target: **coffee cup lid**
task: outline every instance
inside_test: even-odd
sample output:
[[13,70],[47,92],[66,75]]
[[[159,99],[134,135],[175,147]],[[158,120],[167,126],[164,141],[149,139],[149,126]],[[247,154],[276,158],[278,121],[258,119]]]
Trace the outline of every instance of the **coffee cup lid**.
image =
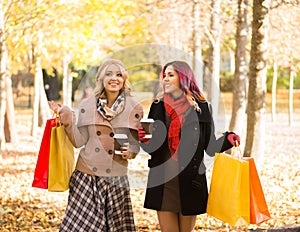
[[128,139],[127,135],[125,134],[114,134],[114,138],[119,139]]
[[154,122],[154,119],[150,118],[143,118],[142,117],[141,122]]

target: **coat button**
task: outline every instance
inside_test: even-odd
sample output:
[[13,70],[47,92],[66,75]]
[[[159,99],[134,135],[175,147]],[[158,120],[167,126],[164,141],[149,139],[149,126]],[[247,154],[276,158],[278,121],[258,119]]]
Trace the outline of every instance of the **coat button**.
[[93,167],[92,171],[95,172],[97,171],[97,168],[95,167]]
[[106,169],[106,173],[110,173],[112,171],[109,169],[110,168]]
[[97,131],[96,133],[98,137],[99,136],[101,135],[101,131]]
[[197,165],[194,165],[193,168],[194,169],[196,170],[198,167]]
[[99,152],[100,150],[100,148],[95,148],[95,152]]
[[81,113],[85,113],[85,109],[81,109]]
[[113,154],[113,150],[109,150],[108,152],[111,156]]
[[114,133],[112,131],[110,134],[110,137],[114,137]]

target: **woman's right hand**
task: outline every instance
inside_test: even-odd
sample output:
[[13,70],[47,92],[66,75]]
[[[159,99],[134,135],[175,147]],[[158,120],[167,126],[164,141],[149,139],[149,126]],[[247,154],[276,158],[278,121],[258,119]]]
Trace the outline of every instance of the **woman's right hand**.
[[72,121],[72,112],[70,108],[66,106],[63,106],[60,102],[56,104],[54,101],[49,101],[48,103],[51,109],[56,115],[56,116],[60,118],[60,123],[67,127]]
[[144,142],[144,143],[149,141],[151,139],[149,138],[145,138],[146,133],[144,129],[142,128],[144,127],[139,127],[138,130],[138,135],[139,141]]
[[52,111],[56,114],[58,114],[60,109],[62,106],[62,104],[61,103],[57,103],[57,104],[53,101],[48,101],[48,103]]

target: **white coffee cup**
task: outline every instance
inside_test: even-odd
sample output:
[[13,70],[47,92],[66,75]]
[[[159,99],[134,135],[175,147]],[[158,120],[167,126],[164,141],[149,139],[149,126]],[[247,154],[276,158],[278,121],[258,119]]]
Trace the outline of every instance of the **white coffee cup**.
[[121,147],[125,144],[123,143],[128,143],[128,136],[125,134],[114,134],[114,146],[115,154],[121,155],[122,154]]
[[142,126],[146,134],[145,133],[145,138],[151,138],[152,136],[152,131],[154,120],[151,118],[144,118],[139,122],[141,122],[141,126]]

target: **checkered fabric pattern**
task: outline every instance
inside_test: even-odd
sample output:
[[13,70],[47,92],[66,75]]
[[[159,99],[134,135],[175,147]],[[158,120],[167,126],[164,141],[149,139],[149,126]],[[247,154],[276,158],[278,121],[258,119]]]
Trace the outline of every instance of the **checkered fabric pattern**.
[[129,232],[136,231],[134,221],[133,213],[130,196],[130,192],[128,178],[127,176],[107,177],[92,176],[75,170],[70,178],[68,203],[64,217],[59,231],[72,232]]

